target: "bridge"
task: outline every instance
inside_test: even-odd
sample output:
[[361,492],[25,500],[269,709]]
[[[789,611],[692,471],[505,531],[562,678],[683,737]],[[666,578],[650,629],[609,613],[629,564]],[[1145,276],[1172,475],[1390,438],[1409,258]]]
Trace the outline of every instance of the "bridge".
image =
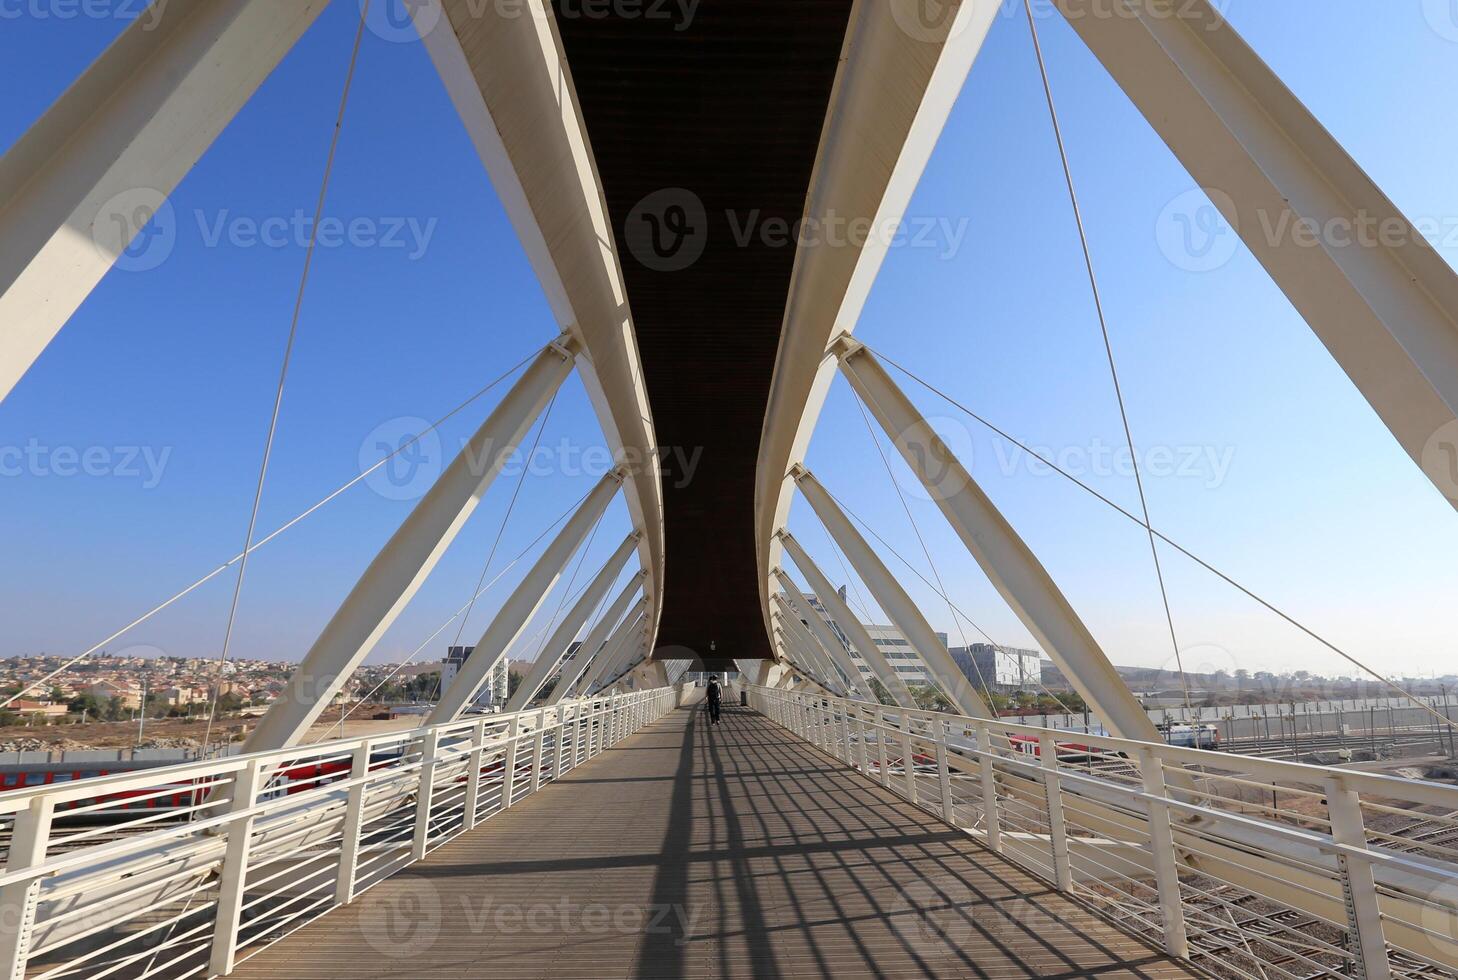
[[[855,337],[855,326],[911,195],[1003,4],[989,0],[701,0],[690,20],[655,15],[669,4],[580,5],[567,0],[420,0],[408,12],[520,241],[560,330],[506,377],[478,429],[366,566],[240,751],[169,767],[0,794],[10,841],[0,885],[4,977],[770,977],[808,975],[1036,977],[1442,977],[1458,971],[1458,788],[1445,783],[1168,745],[1055,578],[918,406],[937,389]],[[1226,218],[1403,448],[1440,491],[1458,503],[1433,436],[1458,423],[1458,280],[1402,213],[1207,0],[1053,0],[1052,4]],[[0,162],[0,398],[20,380],[203,153],[327,6],[325,0],[159,0],[101,54]],[[305,738],[419,590],[566,380],[575,373],[586,388],[615,464],[543,537],[544,541],[419,729],[309,742]],[[893,550],[804,461],[831,385],[839,377],[942,515],[949,530],[1081,698],[1096,723],[1076,734],[998,718],[988,680],[960,667],[886,555]],[[533,625],[618,499],[633,527],[550,617],[540,654],[501,713],[478,712],[478,694]],[[798,502],[925,667],[933,699],[911,687],[788,520]],[[1407,232],[1357,250],[1262,236],[1272,213],[1324,225],[1368,217]],[[1044,460],[1147,537],[1153,559],[1177,551],[1375,676],[1373,671],[1153,524]],[[734,673],[722,724],[711,725],[688,670]],[[244,549],[196,583],[242,567],[271,537],[251,531]],[[743,236],[734,216],[753,212],[786,234]],[[361,4],[355,43],[389,4]],[[1071,203],[1082,227],[1074,176],[1062,157]]]

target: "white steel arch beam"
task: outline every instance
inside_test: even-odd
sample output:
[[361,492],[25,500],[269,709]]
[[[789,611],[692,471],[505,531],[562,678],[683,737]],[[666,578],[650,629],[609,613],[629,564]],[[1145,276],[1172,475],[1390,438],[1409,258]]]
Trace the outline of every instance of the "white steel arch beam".
[[803,466],[796,466],[792,472],[801,492],[873,595],[877,603],[900,629],[944,692],[961,713],[975,717],[992,717],[981,696],[955,662],[947,649],[910,597],[820,483]]
[[785,551],[804,575],[831,617],[899,706],[913,709],[918,707],[904,681],[888,661],[857,616],[795,538],[785,529],[781,528],[776,534]]
[[1405,449],[1454,506],[1458,506],[1458,422],[1458,276],[1392,202],[1208,0],[1126,0],[1122,16],[1095,16],[1106,0],[1055,0],[1056,6],[1233,227]]
[[564,337],[548,346],[536,357],[373,560],[309,650],[281,694],[245,742],[245,751],[264,751],[288,746],[298,741],[410,601],[454,539],[532,424],[572,369],[577,348],[575,339]]
[[798,672],[809,678],[823,690],[836,696],[843,696],[844,685],[840,683],[833,669],[813,648],[813,641],[797,629],[798,623],[792,624],[794,614],[784,611],[787,607],[780,593],[776,593],[774,599],[776,606],[774,617],[774,627]]
[[510,647],[520,636],[562,574],[565,568],[619,489],[622,477],[615,471],[602,478],[531,567],[483,632],[472,653],[461,666],[459,674],[441,693],[439,700],[424,721],[427,726],[455,720],[473,701],[480,687],[506,657]]
[[635,551],[639,534],[635,531],[628,535],[613,554],[609,557],[542,647],[537,658],[514,694],[510,696],[504,710],[509,713],[521,710],[527,706],[561,663],[572,641],[607,594],[608,590],[621,572],[629,556]]
[[1157,741],[1160,737],[1152,721],[1041,562],[867,348],[845,336],[832,345],[841,371],[924,486],[1000,595],[1112,732],[1127,738]]
[[560,327],[578,339],[585,356],[578,370],[618,465],[629,473],[623,489],[634,526],[642,530],[641,563],[651,576],[647,594],[656,608],[661,587],[664,555],[661,478],[654,428],[612,227],[552,10],[547,0],[522,0],[504,5],[468,0],[421,0],[410,5],[425,46],[519,238]]
[[805,595],[783,569],[777,568],[774,573],[782,588],[782,592],[796,616],[805,624],[818,643],[828,654],[855,691],[873,701],[878,699],[871,696],[869,688],[840,638],[830,626],[813,608]]
[[[855,4],[806,205],[807,221],[826,228],[851,228],[859,220],[872,230],[861,240],[799,248],[790,287],[783,330],[767,405],[756,474],[755,513],[762,606],[768,623],[771,569],[781,562],[775,530],[787,524],[794,488],[789,472],[792,463],[803,459],[836,369],[823,356],[830,337],[854,328],[900,222],[973,63],[999,11],[1001,0],[946,0],[936,5],[920,0],[881,0]],[[922,18],[929,9],[941,15],[936,24],[927,24]]]
[[0,160],[0,397],[2,401],[192,167],[327,5],[327,0],[153,0]]
[[553,706],[578,681],[595,655],[612,637],[614,628],[618,625],[634,596],[646,580],[646,570],[640,569],[626,584],[582,641],[571,661],[561,661],[562,668],[548,704]]
[[[590,663],[575,688],[586,694],[595,682],[608,671],[630,645],[634,638],[640,636],[648,625],[648,617],[652,612],[646,595],[629,613],[624,624],[596,657]],[[565,696],[572,696],[572,685],[566,685],[559,694],[554,692],[553,703],[557,703]]]
[[775,622],[787,647],[804,670],[818,679],[823,686],[840,696],[846,696],[846,686],[823,653],[817,649],[812,638],[805,633],[781,593],[776,592],[772,598],[776,606]]

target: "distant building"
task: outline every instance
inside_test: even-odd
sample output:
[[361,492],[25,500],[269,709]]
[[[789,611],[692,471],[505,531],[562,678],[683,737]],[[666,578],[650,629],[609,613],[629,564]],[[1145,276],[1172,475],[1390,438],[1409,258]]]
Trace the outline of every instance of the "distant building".
[[[889,664],[906,683],[932,683],[932,678],[921,658],[901,631],[893,625],[863,624],[866,630]],[[811,606],[831,628],[851,655],[852,660],[864,678],[874,677],[874,673],[830,616],[816,596],[810,595],[808,599]],[[937,632],[940,641],[945,647],[948,638],[946,633]],[[842,599],[846,599],[846,589],[843,585],[838,593]]]
[[116,697],[124,708],[136,708],[140,706],[141,698],[140,688],[107,680],[102,680],[93,684],[88,688],[87,693],[99,699],[108,700]]
[[949,651],[965,676],[979,687],[984,684],[995,690],[1025,690],[1039,687],[1042,683],[1043,654],[1038,650],[994,645],[989,643],[977,643],[967,647],[955,647]]
[[[493,671],[476,695],[475,702],[483,705],[504,704],[508,698],[510,669],[508,660],[504,657]],[[441,665],[441,692],[448,689],[474,651],[474,646],[450,646]]]

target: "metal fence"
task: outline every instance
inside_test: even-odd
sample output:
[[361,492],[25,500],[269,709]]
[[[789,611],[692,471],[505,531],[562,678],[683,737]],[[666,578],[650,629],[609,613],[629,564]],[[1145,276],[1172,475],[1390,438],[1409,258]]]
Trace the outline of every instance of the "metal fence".
[[1325,977],[1452,977],[1458,974],[1458,787],[1441,783],[1098,736],[759,687],[750,689],[750,705],[821,750],[957,827],[1065,891],[1091,903],[1117,922],[1216,976],[1260,979]]
[[245,957],[338,906],[603,751],[677,705],[675,690],[665,688],[470,719],[412,731],[346,739],[0,794],[0,819],[11,824],[12,840],[0,886],[0,978],[176,978],[227,974]]

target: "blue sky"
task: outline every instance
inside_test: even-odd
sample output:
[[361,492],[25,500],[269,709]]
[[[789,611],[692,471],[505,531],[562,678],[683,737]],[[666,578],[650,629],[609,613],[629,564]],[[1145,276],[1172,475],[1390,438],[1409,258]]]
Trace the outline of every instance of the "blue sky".
[[[0,588],[8,598],[0,655],[81,650],[240,549],[303,251],[251,242],[247,223],[312,210],[358,9],[336,2],[284,62],[173,195],[176,242],[155,269],[112,271],[0,409],[0,446],[33,447],[41,462],[0,480]],[[1458,586],[1458,516],[1418,472],[1258,265],[1241,249],[1214,272],[1180,269],[1160,250],[1159,216],[1194,184],[1062,22],[1039,21],[1118,358],[1155,524],[1359,655],[1399,671],[1453,670],[1451,598]],[[318,250],[259,523],[266,532],[355,475],[381,434],[444,413],[556,333],[540,291],[421,46],[366,36],[326,213],[395,234],[399,247],[362,243]],[[1105,464],[1124,440],[1024,20],[999,18],[915,197],[910,214],[945,230],[935,248],[893,248],[857,331],[864,339],[1033,444],[1087,469],[1094,484],[1127,507],[1137,504],[1132,478]],[[1442,4],[1353,0],[1230,0],[1230,18],[1407,213],[1458,227],[1452,92],[1458,90],[1458,27],[1438,17]],[[1171,651],[1142,532],[1054,476],[1038,473],[931,395],[909,386],[1049,567],[1117,662],[1162,665]],[[258,552],[250,568],[234,649],[237,655],[298,658],[411,503],[366,483]],[[1186,560],[1165,552],[1166,578],[1188,668],[1351,670]],[[0,104],[0,146],[9,146],[120,29],[120,21],[28,17],[4,21],[0,58],[19,79]],[[826,483],[926,574],[928,568],[847,388],[836,385],[809,458]],[[559,465],[529,476],[492,569],[499,569],[592,485],[595,470],[573,461],[602,437],[576,380],[565,385],[541,436]],[[511,497],[513,480],[501,479],[373,659],[400,659],[468,599]],[[958,604],[1001,643],[1028,640],[928,501],[908,503]],[[218,652],[231,582],[224,576],[115,644],[210,657]],[[593,539],[583,576],[627,533],[626,510],[615,503]],[[62,475],[65,448],[102,447],[107,475]],[[840,568],[805,507],[797,505],[791,524],[829,571]],[[441,453],[458,446],[492,403],[492,393],[442,428]],[[936,626],[962,637],[944,603],[905,576]],[[509,575],[479,603],[463,635],[471,641],[514,579]]]

